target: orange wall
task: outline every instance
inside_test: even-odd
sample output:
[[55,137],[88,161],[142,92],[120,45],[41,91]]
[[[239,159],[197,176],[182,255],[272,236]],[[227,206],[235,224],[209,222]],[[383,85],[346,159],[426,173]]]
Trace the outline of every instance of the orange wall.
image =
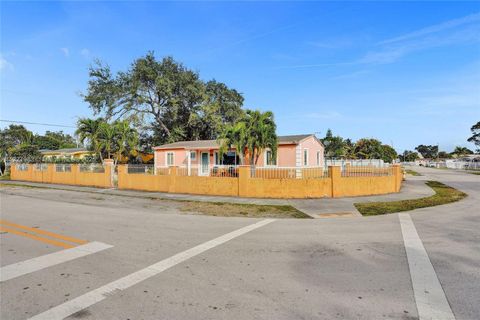
[[11,170],[11,179],[15,180],[59,184],[76,185],[100,187],[105,188],[111,188],[111,173],[108,165],[106,167],[104,173],[80,172],[78,165],[74,164],[71,165],[71,172],[55,172],[55,164],[48,164],[48,169],[42,171],[35,169],[34,164],[28,164],[28,171],[19,171],[16,169],[16,165],[12,165]]
[[[400,191],[402,179],[402,173],[399,166],[393,166],[392,175],[385,176],[341,177],[340,167],[329,166],[329,174],[322,178],[275,179],[255,178],[250,178],[250,167],[246,166],[239,167],[239,177],[205,177],[177,175],[177,167],[171,167],[169,175],[128,174],[126,165],[118,165],[118,188],[149,191],[196,194],[265,198],[310,198],[359,196],[391,193]],[[53,165],[48,165],[48,169],[44,171],[35,170],[30,164],[27,171],[18,171],[13,164],[11,171],[11,179],[37,182],[104,187],[105,188],[111,187],[111,177],[108,165],[104,173],[94,173],[80,172],[77,165],[72,165],[72,172],[56,172]]]
[[217,177],[183,176],[177,175],[177,168],[173,166],[170,175],[159,176],[144,174],[127,174],[125,166],[119,166],[118,189],[128,189],[177,193],[248,197],[257,198],[312,198],[358,196],[392,193],[399,191],[401,182],[398,178],[401,174],[399,168],[394,171],[395,175],[385,176],[355,177],[341,177],[340,167],[329,167],[329,174],[322,178],[282,179],[251,178],[248,165],[239,167],[239,177]]

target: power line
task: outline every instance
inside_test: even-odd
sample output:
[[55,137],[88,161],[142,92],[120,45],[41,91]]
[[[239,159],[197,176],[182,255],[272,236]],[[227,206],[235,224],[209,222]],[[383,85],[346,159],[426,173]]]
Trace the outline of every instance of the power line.
[[22,124],[39,125],[56,127],[75,128],[77,128],[74,126],[66,125],[54,124],[42,123],[32,122],[20,121],[8,120],[0,119],[0,122],[15,123]]

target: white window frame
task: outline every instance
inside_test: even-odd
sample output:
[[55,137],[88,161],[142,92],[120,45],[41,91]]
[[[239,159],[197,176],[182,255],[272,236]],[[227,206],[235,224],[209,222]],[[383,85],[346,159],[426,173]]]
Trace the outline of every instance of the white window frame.
[[304,148],[303,151],[303,166],[306,167],[309,165],[309,150],[308,148]]
[[316,157],[317,161],[317,166],[320,166],[320,160],[321,156],[320,158],[321,151],[317,151],[316,156],[317,154],[317,159]]
[[190,151],[190,158],[191,160],[195,160],[196,162],[196,159],[197,151]]
[[[168,167],[170,166],[174,166],[175,162],[175,153],[173,152],[166,152],[165,157],[165,166]],[[172,156],[172,164],[170,165],[168,162],[169,154],[173,155]]]
[[267,159],[267,154],[268,152],[272,152],[271,149],[267,148],[264,152],[264,166],[267,167],[277,167],[278,165],[278,151],[277,153],[275,161],[275,164],[268,164]]

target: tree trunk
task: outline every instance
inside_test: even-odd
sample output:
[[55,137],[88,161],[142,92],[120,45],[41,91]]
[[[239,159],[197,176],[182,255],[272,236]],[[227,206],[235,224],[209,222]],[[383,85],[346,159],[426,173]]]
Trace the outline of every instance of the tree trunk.
[[161,116],[156,115],[155,118],[158,123],[159,123],[162,128],[167,134],[168,138],[169,137],[171,136],[171,132],[170,131],[165,125],[160,117]]

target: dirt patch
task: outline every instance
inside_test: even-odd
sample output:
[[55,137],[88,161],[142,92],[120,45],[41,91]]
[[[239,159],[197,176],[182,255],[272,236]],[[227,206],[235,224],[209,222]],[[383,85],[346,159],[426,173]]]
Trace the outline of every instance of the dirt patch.
[[214,216],[235,217],[249,217],[258,218],[262,217],[281,218],[298,218],[307,219],[311,217],[291,206],[285,205],[265,205],[243,204],[238,204],[218,202],[185,201],[179,208],[182,212],[194,213]]

